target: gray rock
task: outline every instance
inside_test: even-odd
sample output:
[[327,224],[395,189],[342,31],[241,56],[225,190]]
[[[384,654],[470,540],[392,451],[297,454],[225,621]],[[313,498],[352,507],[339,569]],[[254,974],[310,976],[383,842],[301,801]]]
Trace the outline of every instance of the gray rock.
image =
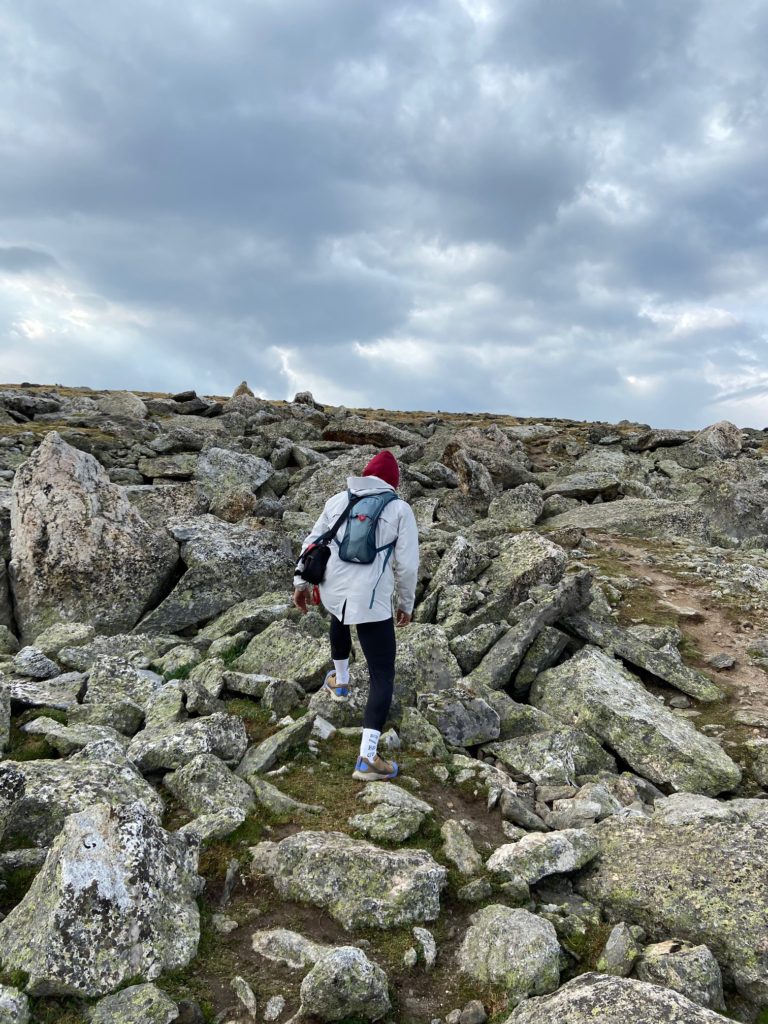
[[488,511],[488,520],[509,530],[530,528],[537,522],[543,512],[544,498],[540,488],[532,483],[526,483],[505,491],[491,501]]
[[177,723],[161,729],[144,729],[133,737],[128,749],[128,755],[142,771],[171,770],[182,767],[199,754],[213,754],[225,762],[232,764],[240,762],[247,747],[247,737],[243,720],[235,716],[220,712],[206,717]]
[[80,694],[84,687],[85,678],[81,673],[73,672],[60,675],[49,680],[35,680],[12,678],[4,680],[4,687],[11,699],[23,705],[45,707],[63,710],[68,710],[75,705]]
[[144,715],[142,708],[131,700],[120,699],[103,703],[91,704],[87,703],[71,705],[68,710],[68,722],[72,725],[88,725],[105,726],[127,736],[133,736],[141,726]]
[[450,649],[445,631],[438,625],[414,623],[398,637],[396,661],[395,696],[403,706],[415,705],[417,694],[435,692],[451,688],[461,678],[461,669]]
[[726,981],[734,985],[753,1005],[761,1006],[768,1002],[768,951],[765,945],[765,921],[762,909],[768,900],[768,823],[705,822],[669,826],[649,819],[620,819],[613,816],[593,829],[600,845],[600,856],[584,869],[576,881],[576,890],[588,899],[604,906],[612,917],[642,926],[652,939],[661,940],[671,935],[695,945],[706,944],[719,962]]
[[211,447],[201,453],[196,466],[195,475],[200,488],[208,499],[211,513],[230,522],[237,522],[253,511],[256,503],[255,493],[274,474],[274,468],[269,462],[253,455],[216,447]]
[[691,440],[692,445],[706,453],[707,455],[725,459],[734,457],[742,451],[743,439],[741,431],[732,423],[728,421],[720,421],[696,433]]
[[292,749],[305,743],[309,738],[313,724],[313,716],[305,715],[258,744],[248,748],[236,770],[236,774],[247,781],[253,777],[268,771]]
[[621,489],[620,480],[611,472],[590,471],[574,473],[555,480],[544,489],[542,497],[546,498],[556,495],[584,500],[592,500],[599,496],[604,499],[610,501],[619,496]]
[[756,781],[765,788],[768,788],[768,739],[762,738],[745,741],[744,747],[747,753],[749,760],[751,772]]
[[347,1020],[351,1018],[368,1021],[377,1021],[387,1014],[391,1007],[388,992],[388,982],[386,974],[376,965],[370,962],[361,949],[351,946],[341,946],[323,955],[315,964],[303,980],[300,991],[301,1001],[301,1012],[306,1016],[312,1016],[323,1022]]
[[329,668],[328,640],[314,635],[303,625],[284,620],[274,622],[252,639],[245,651],[236,661],[235,666],[239,672],[268,675],[293,680],[307,690],[317,689]]
[[447,758],[447,751],[441,735],[437,728],[430,723],[420,712],[413,708],[404,708],[400,725],[399,735],[405,748],[425,755],[432,758],[441,760]]
[[626,923],[622,922],[614,926],[598,959],[596,969],[599,973],[623,977],[629,975],[641,951],[640,947],[632,933],[632,929]]
[[721,801],[697,794],[685,793],[677,793],[670,796],[657,799],[654,804],[653,815],[654,820],[667,825],[680,825],[708,821],[721,821],[725,822],[742,820],[744,816],[740,808],[730,801]]
[[394,843],[402,842],[414,835],[419,831],[425,819],[425,814],[411,808],[399,807],[381,802],[371,813],[353,816],[348,820],[351,826],[373,840]]
[[106,739],[125,747],[127,743],[126,737],[110,727],[88,724],[64,725],[46,716],[42,716],[23,725],[22,730],[29,734],[44,736],[50,746],[64,756],[81,749],[91,743]]
[[126,391],[110,392],[104,396],[96,399],[97,410],[107,417],[125,417],[139,419],[146,419],[148,412],[145,403],[134,393]]
[[451,818],[442,823],[441,834],[443,841],[443,853],[446,859],[453,863],[460,874],[469,877],[476,875],[483,870],[483,861],[473,844],[469,836],[459,823]]
[[142,620],[140,630],[151,633],[171,632],[176,633],[209,620],[237,602],[266,593],[274,586],[274,580],[289,575],[295,565],[289,540],[281,534],[265,529],[256,529],[244,522],[236,524],[225,523],[210,514],[191,518],[182,517],[169,521],[168,530],[180,544],[180,557],[188,569],[169,595]]
[[479,1000],[472,1000],[466,1004],[461,1013],[459,1020],[459,1024],[485,1024],[488,1018],[487,1014],[483,1005]]
[[446,869],[437,864],[429,854],[421,850],[383,850],[367,842],[354,840],[341,833],[305,831],[289,837],[276,844],[261,844],[253,849],[255,871],[270,876],[280,898],[299,901],[323,908],[346,929],[361,927],[393,928],[400,925],[436,919],[439,913],[439,895],[446,882]]
[[200,815],[190,821],[177,830],[177,834],[193,838],[195,842],[202,844],[212,840],[226,838],[242,825],[246,817],[244,810],[235,807],[229,806],[207,814]]
[[24,639],[28,641],[58,622],[90,623],[104,633],[132,628],[146,609],[158,598],[177,560],[177,547],[167,535],[144,522],[93,456],[71,447],[53,430],[15,475],[11,512],[12,544],[11,576],[17,617]]
[[174,481],[158,482],[147,486],[141,477],[138,483],[124,488],[125,496],[146,522],[155,527],[164,529],[171,520],[179,516],[188,517],[202,515],[208,512],[209,506],[208,500],[194,481]]
[[591,832],[580,828],[544,834],[538,833],[525,836],[516,842],[499,847],[489,859],[486,865],[488,871],[506,881],[511,881],[519,885],[531,885],[550,875],[571,872],[582,867],[594,858],[599,850],[598,840]]
[[435,727],[449,744],[456,746],[474,746],[496,739],[500,732],[500,718],[494,709],[475,691],[469,687],[458,685],[450,689],[437,693],[421,693],[417,699],[417,710]]
[[[18,640],[7,624],[0,622],[0,654],[7,655],[13,655],[19,650],[19,644]],[[0,570],[0,575],[4,574],[5,571],[3,562],[3,566]],[[2,594],[2,580],[0,580],[0,594]],[[2,603],[2,598],[0,595],[0,606]]]
[[12,672],[25,677],[36,680],[45,680],[50,679],[60,674],[60,669],[50,658],[46,657],[38,647],[28,646],[20,650],[13,659],[10,667]]
[[698,1006],[679,994],[657,986],[632,979],[589,973],[575,978],[553,995],[529,1001],[516,1009],[505,1024],[592,1024],[596,1020],[603,1024],[657,1024],[725,1024],[727,1018]]
[[655,783],[669,783],[677,789],[713,795],[736,786],[740,779],[740,770],[714,741],[696,731],[689,722],[674,715],[648,693],[637,678],[621,667],[619,663],[598,649],[588,646],[567,662],[540,675],[531,689],[531,703],[566,723],[578,726],[605,742],[637,772]]
[[30,837],[40,846],[48,846],[60,831],[67,816],[101,803],[115,807],[139,801],[159,819],[163,809],[162,799],[142,777],[133,763],[126,759],[121,747],[106,743],[94,743],[65,760],[49,760],[41,759],[22,762],[4,762],[4,767],[11,768],[24,779],[24,793],[11,807],[8,816],[7,829],[10,834],[20,834]]
[[29,1024],[29,1005],[27,996],[17,989],[7,985],[0,984],[0,1020],[5,1024]]
[[663,986],[679,992],[694,1002],[717,1011],[725,1011],[721,972],[717,961],[706,945],[695,946],[682,941],[670,940],[647,946],[637,963],[636,972],[640,980]]
[[568,645],[569,639],[562,631],[552,626],[544,626],[529,647],[522,660],[511,685],[511,695],[518,700],[525,699],[536,676],[556,663]]
[[329,424],[323,431],[323,441],[338,441],[354,445],[372,445],[377,448],[404,447],[417,443],[421,440],[419,436],[383,421],[365,419],[355,415],[349,415],[343,419]]
[[679,690],[703,702],[723,699],[723,693],[707,676],[683,664],[677,652],[656,649],[628,630],[624,630],[612,622],[597,621],[582,614],[569,616],[563,620],[566,628],[588,642],[646,671]]
[[268,960],[295,970],[305,970],[313,965],[333,947],[315,942],[300,934],[283,929],[269,929],[255,932],[252,936],[252,947],[254,952]]
[[93,626],[87,623],[69,622],[71,623],[54,623],[35,638],[35,647],[43,652],[48,658],[55,659],[62,648],[69,647],[75,647],[89,642],[95,637],[95,631]]
[[450,642],[450,648],[460,665],[463,673],[468,674],[479,665],[485,655],[496,642],[501,638],[508,628],[507,623],[495,623],[489,622],[478,625],[468,633],[455,636]]
[[655,539],[688,538],[705,543],[708,538],[708,522],[697,508],[678,502],[660,499],[625,498],[621,500],[598,504],[580,506],[546,520],[546,528],[553,531],[571,527]]
[[527,996],[553,991],[559,985],[559,968],[560,948],[554,928],[550,923],[524,910],[498,905],[491,905],[475,913],[457,955],[459,970],[478,984],[503,988],[511,1005],[515,1005]]
[[121,700],[129,700],[144,709],[163,685],[164,679],[157,674],[135,667],[126,660],[118,656],[101,655],[95,658],[90,669],[84,702],[96,704]]
[[182,767],[164,777],[163,783],[183,805],[195,815],[210,814],[226,807],[233,807],[247,814],[252,810],[256,802],[252,789],[232,772],[221,759],[211,754],[200,754],[193,758]]
[[119,992],[100,1000],[90,1012],[89,1018],[90,1024],[170,1024],[177,1020],[178,1009],[175,1003],[163,992],[153,984],[147,983],[127,987]]
[[577,776],[616,768],[613,758],[605,752],[595,738],[580,729],[559,727],[535,732],[486,745],[482,750],[493,755],[515,772],[525,775],[539,785],[572,785]]
[[194,899],[199,890],[196,844],[166,833],[145,806],[138,803],[114,807],[98,804],[69,817],[25,897],[0,924],[0,956],[6,969],[26,971],[29,975],[27,990],[32,995],[57,994],[90,997],[106,995],[130,978],[154,979],[163,971],[184,967],[195,954],[199,937],[199,913]]

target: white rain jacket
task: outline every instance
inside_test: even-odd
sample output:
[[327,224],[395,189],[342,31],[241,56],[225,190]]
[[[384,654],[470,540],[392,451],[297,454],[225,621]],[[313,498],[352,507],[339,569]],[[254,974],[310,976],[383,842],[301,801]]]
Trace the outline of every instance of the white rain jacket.
[[[340,527],[335,540],[330,543],[331,550],[324,581],[319,587],[322,604],[333,615],[348,625],[389,619],[393,614],[393,596],[396,583],[398,595],[397,608],[410,614],[413,610],[419,561],[418,530],[413,512],[407,502],[399,498],[385,506],[377,523],[377,546],[381,547],[395,541],[394,549],[385,567],[386,550],[378,552],[372,564],[361,564],[342,561],[337,553],[347,525],[346,520]],[[348,491],[342,491],[328,499],[310,534],[302,544],[302,553],[314,539],[330,529],[349,504]],[[347,489],[360,496],[395,490],[391,485],[375,476],[348,477]],[[294,587],[306,588],[310,585],[297,574],[294,578]],[[375,594],[372,607],[371,600],[375,587]]]

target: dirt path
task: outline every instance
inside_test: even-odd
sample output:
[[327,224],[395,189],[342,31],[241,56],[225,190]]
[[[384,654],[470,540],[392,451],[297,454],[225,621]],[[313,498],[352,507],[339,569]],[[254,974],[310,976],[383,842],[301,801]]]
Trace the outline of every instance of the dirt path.
[[[593,535],[593,539],[620,560],[622,573],[640,581],[643,590],[642,603],[655,602],[655,620],[677,625],[684,635],[683,653],[686,663],[703,671],[728,694],[726,706],[701,709],[699,724],[718,721],[730,730],[738,727],[756,735],[768,735],[768,672],[755,663],[749,652],[758,638],[768,636],[768,614],[752,609],[740,611],[731,605],[725,606],[713,592],[717,583],[703,575],[692,580],[690,571],[683,567],[674,568],[674,556],[651,553],[642,541],[635,542],[623,537]],[[708,663],[710,658],[721,653],[735,658],[735,665],[729,669],[716,669]],[[620,607],[626,620],[632,622],[633,593],[630,589]],[[644,614],[637,614],[636,621],[648,621]],[[601,556],[596,552],[598,564]]]

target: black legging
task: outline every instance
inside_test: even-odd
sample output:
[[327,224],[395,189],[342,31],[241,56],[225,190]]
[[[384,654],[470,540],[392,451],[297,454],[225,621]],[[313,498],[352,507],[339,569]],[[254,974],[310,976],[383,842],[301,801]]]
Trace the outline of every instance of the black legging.
[[[396,646],[394,621],[391,617],[385,620],[357,624],[357,633],[368,667],[370,679],[369,693],[363,719],[363,727],[382,732],[391,705],[394,685]],[[342,623],[335,617],[331,615],[330,632],[331,656],[334,661],[348,659],[351,651],[351,637],[350,626]]]

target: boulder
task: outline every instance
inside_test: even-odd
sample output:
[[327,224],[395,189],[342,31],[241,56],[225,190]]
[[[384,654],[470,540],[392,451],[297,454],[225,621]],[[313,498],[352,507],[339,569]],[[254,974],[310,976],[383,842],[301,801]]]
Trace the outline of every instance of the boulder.
[[531,687],[530,700],[533,705],[565,723],[582,729],[608,745],[638,773],[656,784],[671,784],[675,789],[712,795],[734,788],[740,780],[740,770],[715,741],[697,731],[688,720],[677,717],[651,696],[639,680],[608,655],[594,647],[586,646],[575,657],[541,674]]
[[506,881],[510,881],[521,887],[531,885],[550,875],[572,872],[584,866],[597,855],[599,848],[598,841],[591,832],[584,829],[569,829],[548,834],[535,833],[524,836],[516,842],[499,847],[489,859],[486,866],[488,871]]
[[342,946],[323,954],[316,962],[304,979],[300,987],[301,1012],[304,1016],[324,1022],[339,1021],[353,1019],[360,1021],[377,1021],[387,1014],[391,1007],[388,992],[388,980],[386,974],[368,959],[363,951],[353,946]]
[[469,877],[476,875],[483,870],[483,862],[471,839],[460,823],[452,819],[447,819],[441,827],[441,835],[443,842],[443,853],[446,859],[452,863],[460,874]]
[[308,713],[260,742],[247,749],[236,770],[236,774],[247,781],[256,776],[268,771],[294,747],[303,745],[309,738],[315,718]]
[[149,413],[145,404],[135,393],[126,391],[109,393],[96,399],[96,404],[100,413],[107,417],[145,419]]
[[107,995],[129,979],[153,980],[163,971],[184,967],[196,953],[199,936],[199,913],[195,899],[201,884],[197,874],[197,844],[166,832],[142,803],[112,807],[99,803],[69,817],[26,895],[0,924],[0,959],[6,970],[23,970],[30,976],[26,989],[32,995],[71,995],[89,998]]
[[545,499],[554,495],[591,501],[598,496],[608,501],[618,498],[621,486],[619,480],[612,472],[578,472],[556,479],[544,489],[543,495]]
[[682,941],[670,940],[665,942],[653,944],[646,947],[637,963],[636,974],[640,980],[663,986],[679,992],[697,1004],[719,1011],[725,1011],[721,971],[713,953],[704,945],[695,946]]
[[168,996],[153,984],[146,983],[127,987],[119,992],[101,999],[90,1012],[89,1020],[90,1024],[171,1024],[178,1020],[178,1007]]
[[720,421],[696,433],[691,440],[691,444],[702,451],[708,456],[722,459],[733,458],[741,452],[743,445],[743,439],[741,431],[732,423],[728,421]]
[[73,623],[56,623],[38,635],[35,639],[35,647],[42,651],[49,658],[56,659],[61,649],[70,647],[74,647],[88,643],[94,638],[95,632],[93,626],[86,623]]
[[123,657],[109,655],[98,655],[93,661],[90,668],[84,702],[88,704],[100,704],[117,700],[129,700],[143,709],[147,707],[164,684],[162,676],[146,670],[136,668]]
[[456,432],[443,452],[442,462],[462,476],[462,463],[468,458],[483,467],[495,486],[504,490],[531,482],[533,478],[527,467],[528,461],[524,448],[520,441],[512,438],[494,424],[486,428],[470,427]]
[[178,769],[200,754],[212,754],[229,764],[237,764],[245,753],[248,743],[244,722],[240,717],[223,712],[217,712],[206,717],[179,722],[157,729],[146,728],[134,736],[128,748],[128,756],[143,772]]
[[161,595],[178,560],[177,546],[166,533],[152,528],[142,519],[94,457],[70,446],[53,430],[15,475],[11,513],[11,575],[17,618],[24,640],[28,641],[59,621],[91,624],[102,632],[113,633],[132,628],[143,614]]
[[347,930],[364,927],[387,928],[436,919],[440,909],[440,892],[446,883],[447,873],[427,852],[420,850],[383,850],[368,842],[355,840],[341,833],[304,831],[276,843],[263,843],[252,849],[254,872],[269,875],[280,897],[319,907],[325,910]]
[[449,744],[456,746],[474,746],[496,739],[500,732],[500,719],[496,711],[475,691],[468,687],[459,685],[447,690],[436,693],[421,693],[417,699],[417,710],[435,727]]
[[543,512],[544,500],[541,490],[536,484],[526,483],[506,491],[491,500],[488,510],[488,521],[507,530],[523,530],[532,527],[538,520]]
[[205,514],[210,509],[208,500],[194,481],[130,485],[124,488],[125,496],[146,522],[158,528],[165,529],[168,522],[177,517],[191,517]]
[[60,668],[38,648],[34,646],[26,646],[17,653],[10,665],[10,671],[23,677],[36,680],[43,680],[50,679],[60,674]]
[[298,933],[278,928],[258,931],[253,933],[251,942],[254,952],[268,960],[295,970],[307,969],[314,965],[322,956],[331,950],[330,946],[315,942]]
[[272,465],[264,459],[253,455],[216,447],[211,447],[201,453],[198,460],[195,475],[198,485],[209,502],[209,509],[212,514],[230,522],[237,522],[253,511],[256,505],[255,493],[275,473]]
[[208,621],[232,605],[249,597],[257,597],[273,589],[275,579],[288,578],[294,567],[294,559],[289,540],[281,534],[265,529],[257,529],[244,522],[235,524],[226,523],[212,515],[173,519],[168,525],[169,532],[180,544],[181,559],[188,569],[168,596],[143,619],[140,631],[152,633],[170,632],[175,633]]
[[575,978],[553,995],[531,1000],[516,1009],[505,1024],[592,1024],[597,1020],[602,1024],[703,1024],[727,1024],[725,1017],[697,1005],[679,994],[657,986],[636,980],[592,973],[588,973]]
[[364,419],[358,416],[351,415],[331,423],[323,430],[322,436],[325,441],[337,441],[355,445],[370,445],[377,448],[404,447],[422,441],[419,436],[382,421]]
[[546,537],[534,532],[523,532],[509,537],[496,547],[490,547],[491,561],[488,567],[476,581],[481,588],[486,588],[490,592],[484,605],[483,611],[487,621],[507,618],[511,609],[527,598],[532,588],[545,584],[555,584],[561,579],[568,559],[565,551]]
[[253,792],[249,785],[233,773],[221,759],[211,754],[199,754],[180,768],[164,777],[163,783],[177,799],[196,816],[217,811],[224,807],[233,807],[249,813],[256,804]]
[[274,622],[252,639],[244,652],[235,662],[236,670],[246,673],[263,674],[293,680],[307,690],[317,689],[329,668],[329,651],[327,638],[321,639],[305,628],[304,624],[282,619]]
[[604,907],[612,918],[643,926],[650,938],[660,941],[672,936],[695,945],[705,944],[717,958],[726,981],[735,986],[755,1006],[768,1004],[768,949],[765,942],[765,907],[768,900],[768,820],[753,823],[710,822],[670,825],[647,819],[610,817],[592,830],[600,845],[600,855],[583,870],[574,884],[579,893]]
[[395,697],[404,706],[414,705],[419,693],[446,690],[453,686],[461,677],[461,668],[448,646],[448,641],[444,630],[437,625],[414,623],[398,637],[395,678]]
[[67,710],[76,704],[79,696],[84,687],[85,678],[81,673],[74,672],[63,674],[48,680],[41,681],[26,679],[0,677],[5,692],[10,699],[22,705],[45,707],[61,710]]
[[475,913],[459,950],[457,960],[460,971],[478,985],[501,988],[505,991],[510,1005],[515,1005],[527,996],[550,992],[556,989],[559,983],[560,948],[554,928],[551,923],[522,909],[514,909],[500,905],[490,905]]
[[159,819],[163,809],[163,801],[153,788],[145,781],[133,763],[127,760],[121,747],[108,742],[94,742],[66,760],[38,759],[21,762],[4,761],[4,767],[11,768],[23,778],[24,792],[10,807],[7,823],[7,833],[27,836],[40,846],[48,846],[60,831],[67,816],[87,809],[98,803],[114,807],[139,802]]
[[615,770],[615,761],[601,746],[597,739],[581,729],[558,727],[554,719],[551,728],[542,728],[486,745],[482,750],[494,756],[515,773],[525,775],[538,785],[573,785],[578,776]]
[[5,1024],[29,1024],[29,1005],[27,996],[17,989],[0,983],[0,1020]]
[[127,745],[127,739],[117,731],[107,726],[88,724],[64,725],[47,716],[42,716],[24,724],[21,728],[25,733],[44,736],[47,743],[65,757],[91,743],[106,739],[122,746]]
[[567,615],[562,620],[563,627],[584,640],[655,676],[664,682],[702,702],[709,702],[722,699],[724,694],[706,675],[685,665],[676,650],[660,649],[647,642],[640,636],[609,621],[597,621],[582,613]]
[[697,507],[678,502],[661,499],[625,498],[605,503],[580,506],[545,520],[546,530],[553,531],[574,527],[589,530],[655,539],[687,538],[706,543],[708,536],[708,522]]

